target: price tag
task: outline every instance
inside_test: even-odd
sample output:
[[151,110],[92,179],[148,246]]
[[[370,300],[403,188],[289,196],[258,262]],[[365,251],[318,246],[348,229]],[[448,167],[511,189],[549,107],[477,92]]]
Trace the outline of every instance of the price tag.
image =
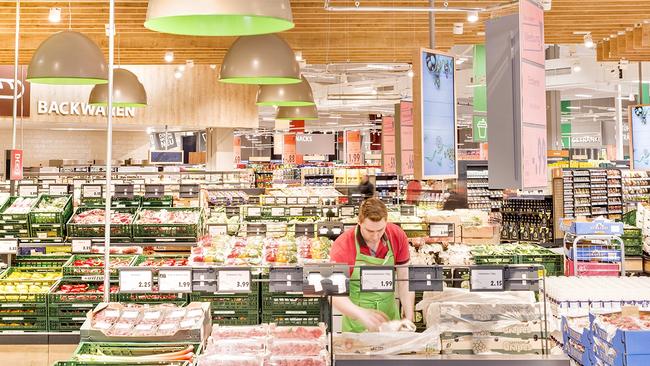
[[432,237],[449,237],[450,235],[449,229],[449,225],[445,224],[430,224],[429,227],[429,236]]
[[82,197],[85,198],[102,198],[103,186],[99,185],[83,185],[82,188]]
[[268,196],[264,197],[264,203],[267,205],[272,205],[276,204],[276,198],[272,196]]
[[92,243],[90,239],[72,239],[71,246],[71,250],[73,254],[84,253],[90,253],[91,251],[91,245]]
[[20,184],[18,188],[18,195],[24,197],[31,197],[38,196],[38,185],[32,184]]
[[0,239],[0,254],[17,254],[18,250],[18,240],[16,239]]
[[211,237],[222,236],[227,235],[227,225],[209,225],[208,228],[209,233]]
[[279,205],[286,205],[287,203],[287,198],[285,197],[276,197],[276,204]]
[[252,217],[261,217],[261,207],[248,207],[247,210],[247,216]]
[[283,207],[275,207],[271,208],[271,216],[274,217],[284,217],[285,215],[285,208]]
[[185,270],[173,269],[168,269],[160,268],[158,278],[159,292],[164,293],[188,293],[192,292],[192,273],[190,269]]
[[120,292],[125,293],[135,293],[152,292],[153,284],[153,275],[151,269],[139,269],[127,270],[121,269],[119,272],[119,282]]
[[366,267],[361,267],[361,292],[394,292],[395,286],[394,269],[391,267],[382,267],[378,268]]
[[314,205],[318,205],[319,203],[319,197],[309,197],[308,202],[310,204]]
[[249,270],[219,270],[217,281],[218,285],[217,288],[219,293],[246,293],[251,292],[251,276]]
[[355,215],[355,207],[353,206],[343,206],[340,211],[342,217],[354,217]]
[[49,187],[49,194],[52,195],[58,196],[59,195],[65,195],[69,194],[69,185],[65,184],[51,184]]
[[287,197],[286,200],[286,204],[289,205],[294,205],[298,204],[298,200],[297,197]]
[[471,291],[504,291],[504,268],[472,268],[470,276],[470,286]]
[[302,216],[303,214],[303,208],[301,207],[292,207],[289,209],[290,215],[291,216]]
[[297,200],[297,204],[298,204],[302,205],[307,204],[308,200],[308,198],[306,197],[298,197]]

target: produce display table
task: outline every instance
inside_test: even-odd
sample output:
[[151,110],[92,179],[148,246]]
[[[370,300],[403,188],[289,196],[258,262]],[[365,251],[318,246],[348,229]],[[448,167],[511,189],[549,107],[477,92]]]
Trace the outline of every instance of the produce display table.
[[565,356],[514,356],[499,355],[495,356],[467,355],[400,356],[379,356],[375,355],[367,356],[360,355],[358,356],[335,356],[334,366],[435,366],[439,365],[450,366],[520,366],[525,364],[527,366],[570,366],[570,360]]

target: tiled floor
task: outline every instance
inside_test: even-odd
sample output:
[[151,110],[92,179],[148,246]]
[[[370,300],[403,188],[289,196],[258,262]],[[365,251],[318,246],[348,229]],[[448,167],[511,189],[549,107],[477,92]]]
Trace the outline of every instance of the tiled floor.
[[0,365],[23,366],[49,366],[60,360],[69,360],[77,346],[76,344],[73,345],[0,345]]

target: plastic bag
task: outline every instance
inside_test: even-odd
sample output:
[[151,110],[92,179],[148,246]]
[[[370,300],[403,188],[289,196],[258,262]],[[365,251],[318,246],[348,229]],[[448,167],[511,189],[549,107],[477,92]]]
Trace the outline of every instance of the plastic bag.
[[338,355],[347,354],[378,355],[394,355],[415,353],[428,355],[440,353],[441,346],[439,333],[435,328],[431,328],[421,333],[407,332],[387,332],[343,333],[334,337],[334,353]]

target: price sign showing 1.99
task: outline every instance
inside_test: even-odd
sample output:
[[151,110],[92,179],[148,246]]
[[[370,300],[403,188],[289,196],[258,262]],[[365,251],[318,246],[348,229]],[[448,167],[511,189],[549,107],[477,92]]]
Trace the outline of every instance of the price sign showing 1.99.
[[120,269],[119,274],[119,284],[120,292],[125,293],[135,293],[152,292],[153,288],[153,275],[151,269],[138,269],[129,270],[125,269]]
[[161,268],[159,271],[158,281],[160,293],[188,293],[192,292],[192,273],[190,269],[175,269],[171,268],[165,269]]
[[251,276],[249,270],[240,270],[234,269],[232,270],[219,270],[217,280],[217,289],[219,293],[251,293]]
[[378,267],[374,268],[370,267],[361,267],[360,273],[361,281],[361,292],[393,292],[395,289],[395,284],[394,267]]

